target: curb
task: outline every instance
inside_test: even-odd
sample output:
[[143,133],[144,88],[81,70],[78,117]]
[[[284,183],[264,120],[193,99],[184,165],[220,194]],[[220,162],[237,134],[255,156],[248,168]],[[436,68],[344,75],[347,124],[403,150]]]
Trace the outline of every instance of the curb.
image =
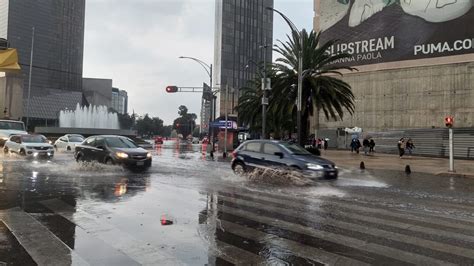
[[474,179],[474,174],[460,173],[444,172],[440,172],[435,174],[437,176],[448,177],[465,178],[470,178]]

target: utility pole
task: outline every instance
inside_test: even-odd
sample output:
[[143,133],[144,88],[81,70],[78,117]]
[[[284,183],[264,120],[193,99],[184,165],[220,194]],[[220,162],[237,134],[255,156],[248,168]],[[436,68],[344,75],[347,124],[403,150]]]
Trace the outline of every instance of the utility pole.
[[26,128],[28,131],[29,126],[30,106],[31,85],[32,75],[33,58],[34,52],[34,47],[35,31],[35,27],[32,27],[32,36],[30,54],[30,61],[29,74],[28,93],[27,99],[26,114]]
[[228,112],[227,108],[228,104],[228,95],[229,87],[230,86],[226,85],[226,89],[225,106],[225,122],[224,139],[224,149],[223,158],[226,158],[227,156],[227,142],[228,124]]
[[261,139],[265,139],[266,137],[266,114],[268,102],[267,91],[267,64],[266,60],[267,50],[268,45],[266,44],[262,46],[261,47],[259,47],[264,49],[263,61],[263,65],[264,69],[263,69],[262,88],[262,134]]

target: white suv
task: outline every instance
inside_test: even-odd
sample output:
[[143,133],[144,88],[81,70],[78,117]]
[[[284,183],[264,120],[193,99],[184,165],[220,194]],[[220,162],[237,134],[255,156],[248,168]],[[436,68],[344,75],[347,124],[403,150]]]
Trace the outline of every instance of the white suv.
[[10,120],[0,120],[0,147],[2,147],[11,135],[27,134],[24,123],[20,121]]
[[30,135],[26,134],[24,135],[13,135],[5,142],[4,149],[4,154],[12,153],[16,153],[20,155],[30,157],[37,158],[41,157],[46,158],[52,158],[54,155],[54,151],[53,147],[44,136],[40,135]]

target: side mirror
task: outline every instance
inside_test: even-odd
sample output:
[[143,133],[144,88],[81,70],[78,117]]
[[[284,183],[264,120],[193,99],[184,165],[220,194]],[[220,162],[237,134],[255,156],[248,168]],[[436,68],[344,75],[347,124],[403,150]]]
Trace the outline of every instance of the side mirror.
[[279,156],[281,160],[284,156],[285,155],[281,152],[275,152],[274,154],[275,156]]

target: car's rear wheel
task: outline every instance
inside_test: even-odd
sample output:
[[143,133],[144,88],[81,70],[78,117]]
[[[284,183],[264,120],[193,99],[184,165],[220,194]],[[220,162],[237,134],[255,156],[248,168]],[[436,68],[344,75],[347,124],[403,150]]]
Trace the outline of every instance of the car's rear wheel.
[[69,145],[67,148],[67,151],[71,151],[71,147]]
[[242,175],[245,174],[246,170],[246,168],[244,164],[240,162],[239,162],[235,163],[235,164],[233,168],[234,173],[238,175]]
[[21,149],[19,153],[21,156],[26,156],[26,153],[24,149]]
[[56,152],[58,152],[58,148],[57,145],[54,145],[54,148]]
[[8,147],[4,147],[3,152],[4,150],[4,154],[8,154],[9,152]]

